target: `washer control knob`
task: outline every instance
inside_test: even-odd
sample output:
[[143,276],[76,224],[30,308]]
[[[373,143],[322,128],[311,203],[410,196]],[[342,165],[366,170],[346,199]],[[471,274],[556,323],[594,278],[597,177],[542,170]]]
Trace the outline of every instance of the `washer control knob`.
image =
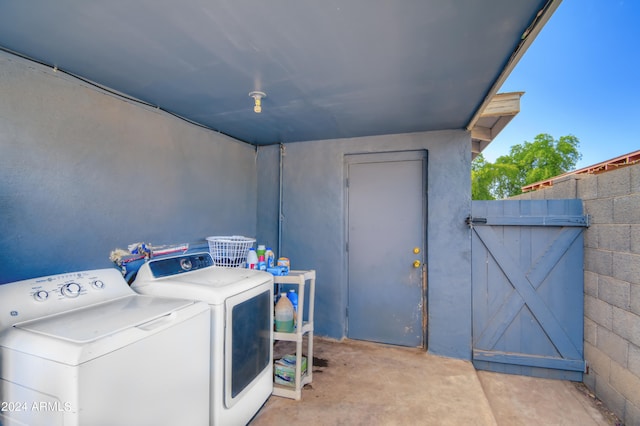
[[103,289],[105,286],[104,282],[100,280],[96,280],[92,282],[92,286],[97,289]]
[[79,295],[81,290],[81,286],[77,283],[73,282],[64,285],[61,290],[63,295],[67,297],[73,298],[78,296]]
[[180,260],[180,264],[181,268],[185,271],[187,271],[191,270],[193,266],[191,260],[188,258],[184,258]]
[[36,301],[40,301],[41,302],[47,300],[49,295],[47,291],[43,290],[38,290],[33,295]]

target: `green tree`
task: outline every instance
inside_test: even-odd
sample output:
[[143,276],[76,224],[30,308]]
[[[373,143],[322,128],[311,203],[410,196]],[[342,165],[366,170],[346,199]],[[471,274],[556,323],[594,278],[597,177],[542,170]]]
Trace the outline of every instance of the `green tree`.
[[504,155],[496,159],[495,163],[488,162],[482,155],[478,155],[472,163],[471,177],[472,181],[472,199],[479,200],[502,199],[523,193],[520,187],[557,176],[573,169],[582,156],[578,150],[579,144],[578,138],[572,135],[563,136],[556,140],[550,134],[540,134],[535,137],[533,142],[525,142],[511,147],[508,155]]

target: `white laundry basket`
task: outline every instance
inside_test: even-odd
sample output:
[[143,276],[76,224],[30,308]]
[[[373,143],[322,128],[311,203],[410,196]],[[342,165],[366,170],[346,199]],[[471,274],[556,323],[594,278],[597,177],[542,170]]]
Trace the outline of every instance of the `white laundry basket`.
[[205,238],[208,242],[210,254],[215,266],[234,267],[241,267],[245,266],[248,252],[256,240],[242,236],[213,236]]

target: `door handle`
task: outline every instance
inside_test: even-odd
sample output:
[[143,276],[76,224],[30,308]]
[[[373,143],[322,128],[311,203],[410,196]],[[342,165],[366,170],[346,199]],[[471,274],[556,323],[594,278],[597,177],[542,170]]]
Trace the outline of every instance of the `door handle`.
[[146,331],[152,331],[172,322],[175,321],[178,314],[174,311],[159,318],[154,319],[145,323],[137,325],[136,328]]
[[415,268],[419,268],[421,266],[421,262],[419,260],[415,260],[413,263],[413,267]]

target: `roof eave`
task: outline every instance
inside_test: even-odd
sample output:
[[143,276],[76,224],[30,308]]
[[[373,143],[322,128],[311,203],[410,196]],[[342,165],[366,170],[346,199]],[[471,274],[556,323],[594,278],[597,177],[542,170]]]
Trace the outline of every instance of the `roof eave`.
[[486,95],[483,101],[470,120],[465,129],[471,132],[483,113],[488,107],[492,100],[524,54],[558,7],[562,0],[549,0],[541,10],[536,15],[531,24],[523,34],[520,42],[512,54],[507,63],[494,83]]

